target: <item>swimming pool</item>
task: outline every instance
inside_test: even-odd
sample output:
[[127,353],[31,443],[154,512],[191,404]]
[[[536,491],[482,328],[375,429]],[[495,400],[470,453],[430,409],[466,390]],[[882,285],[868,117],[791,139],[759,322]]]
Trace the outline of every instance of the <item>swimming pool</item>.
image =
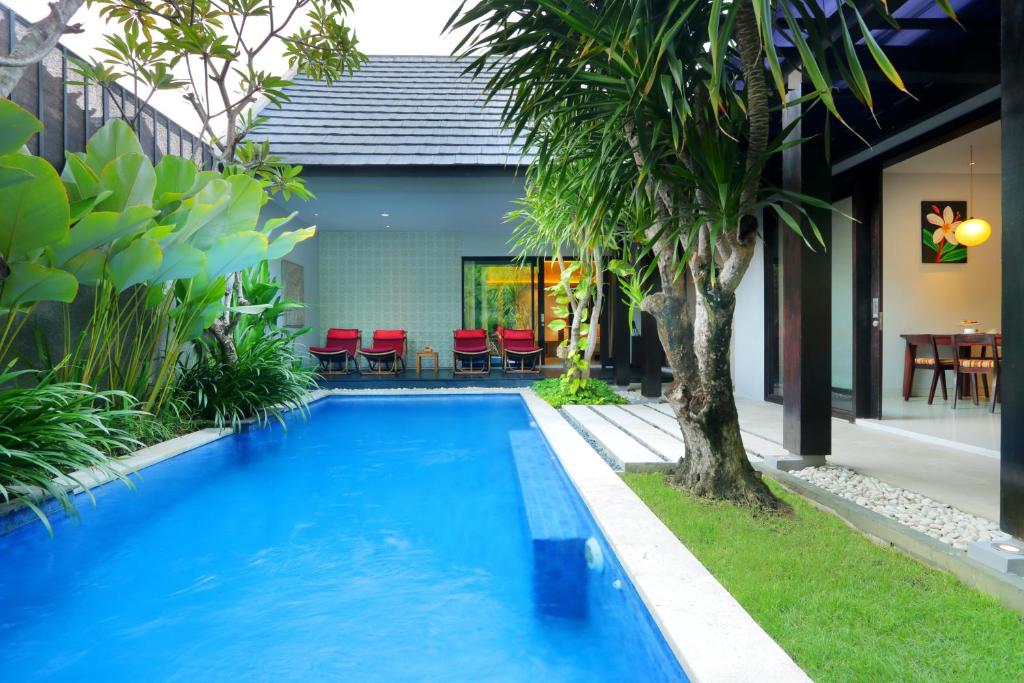
[[[82,501],[82,521],[56,520],[53,540],[38,523],[0,537],[0,664],[7,680],[145,680],[556,681],[685,681],[685,675],[535,426],[519,395],[328,398],[311,406],[309,420],[225,438],[145,470],[135,493],[114,482],[96,490],[97,508]],[[589,537],[589,564],[580,557],[582,535]]]

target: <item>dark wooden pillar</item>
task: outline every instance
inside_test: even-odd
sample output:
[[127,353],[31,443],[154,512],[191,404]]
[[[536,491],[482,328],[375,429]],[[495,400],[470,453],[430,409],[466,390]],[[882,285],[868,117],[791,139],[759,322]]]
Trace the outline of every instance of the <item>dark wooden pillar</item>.
[[[825,248],[816,242],[808,220],[793,206],[789,212],[798,219],[813,248],[809,248],[793,229],[782,229],[783,275],[783,394],[784,416],[783,446],[795,456],[826,456],[831,450],[831,274],[830,255],[827,250],[831,219],[829,211],[805,207],[814,217],[826,241]],[[785,189],[828,200],[831,193],[830,169],[826,159],[824,140],[824,107],[818,106],[811,110],[791,133],[798,138],[816,135],[813,139],[785,150],[783,157],[783,184]],[[792,106],[783,110],[783,122],[786,126],[799,114],[800,107]],[[799,98],[801,92],[799,74],[790,79],[790,98]]]
[[610,326],[612,347],[611,351],[614,370],[614,383],[619,386],[629,385],[630,371],[631,330],[629,325],[628,306],[624,299],[617,276],[612,275],[609,285],[609,299],[607,303],[607,307],[610,313],[611,322]]
[[873,165],[858,175],[854,180],[852,199],[854,223],[853,253],[855,318],[854,323],[854,378],[855,416],[859,418],[880,418],[882,389],[881,279],[882,247],[882,168]]
[[1002,75],[1001,151],[1002,225],[1001,229],[1002,269],[1002,326],[1004,343],[1000,387],[1002,397],[1000,523],[1003,531],[1024,539],[1024,304],[1024,275],[1017,266],[1024,257],[1024,129],[1024,49],[1024,4],[1018,0],[1002,0]]
[[660,397],[662,392],[661,381],[661,370],[663,358],[663,352],[657,330],[656,318],[644,311],[641,315],[641,337],[644,350],[641,386],[641,394],[646,397]]

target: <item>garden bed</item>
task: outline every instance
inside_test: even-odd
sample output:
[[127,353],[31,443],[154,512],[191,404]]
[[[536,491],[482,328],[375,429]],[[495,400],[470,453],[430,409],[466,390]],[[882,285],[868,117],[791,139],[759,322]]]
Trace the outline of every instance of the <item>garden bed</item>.
[[732,504],[705,502],[666,485],[663,474],[627,474],[623,478],[755,619],[815,681],[1017,681],[1024,670],[1024,618],[945,573],[929,568],[897,551],[877,545],[839,520],[768,480],[773,491],[794,507],[792,517],[754,515]]

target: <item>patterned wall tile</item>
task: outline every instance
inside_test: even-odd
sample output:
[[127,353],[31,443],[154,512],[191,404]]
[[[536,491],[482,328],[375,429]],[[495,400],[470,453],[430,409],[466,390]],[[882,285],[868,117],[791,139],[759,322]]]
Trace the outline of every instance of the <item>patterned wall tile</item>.
[[410,367],[414,360],[414,353],[427,345],[438,351],[441,366],[450,366],[452,331],[461,325],[461,276],[462,232],[411,232],[323,231],[319,233],[320,325],[325,332],[328,327],[357,328],[362,329],[364,344],[368,346],[374,329],[405,328],[408,334]]

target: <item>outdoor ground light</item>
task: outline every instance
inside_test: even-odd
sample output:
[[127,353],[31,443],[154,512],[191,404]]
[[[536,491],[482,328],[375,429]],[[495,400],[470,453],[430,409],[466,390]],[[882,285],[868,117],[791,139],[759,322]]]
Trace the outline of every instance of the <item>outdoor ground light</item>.
[[[991,235],[991,225],[985,220],[972,216],[961,222],[955,230],[955,236],[958,243],[968,247],[978,246],[988,240]],[[973,159],[973,144],[970,148],[970,210],[974,211],[973,176],[975,163]]]
[[1003,542],[1000,542],[993,544],[995,548],[1004,552],[1015,554],[1020,554],[1024,553],[1024,547],[1013,543]]

